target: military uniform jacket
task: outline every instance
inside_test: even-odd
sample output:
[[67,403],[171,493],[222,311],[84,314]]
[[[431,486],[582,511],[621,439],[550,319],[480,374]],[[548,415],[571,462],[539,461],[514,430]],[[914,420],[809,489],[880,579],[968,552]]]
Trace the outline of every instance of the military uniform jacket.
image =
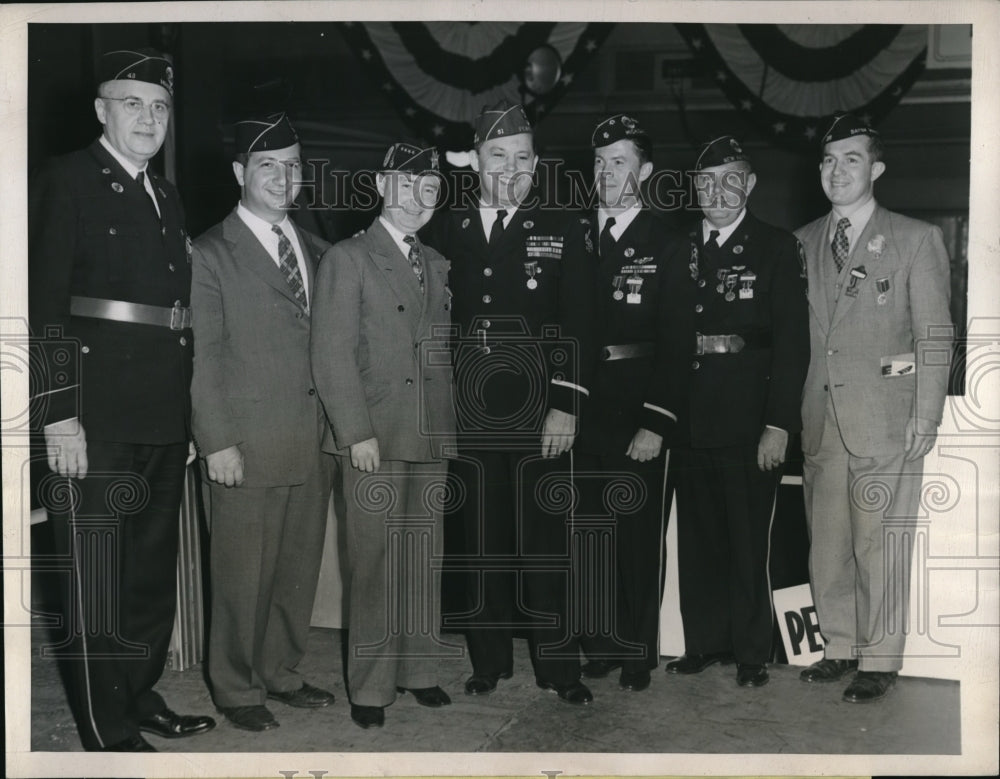
[[[584,412],[577,449],[590,452],[624,454],[634,434],[642,427],[672,440],[683,393],[679,382],[686,374],[690,359],[690,334],[685,332],[677,315],[681,312],[683,288],[690,283],[687,264],[689,252],[686,237],[673,235],[664,221],[645,208],[639,212],[618,239],[608,257],[599,257],[597,276],[597,296],[595,316],[598,323],[598,354],[592,387]],[[646,356],[607,360],[609,346],[641,345],[652,350]],[[592,235],[599,235],[597,216],[591,216]]]
[[537,207],[516,209],[496,246],[487,242],[478,208],[470,207],[442,213],[427,229],[426,242],[440,251],[451,263],[449,282],[453,297],[452,321],[457,328],[452,344],[455,357],[457,418],[460,442],[469,446],[521,442],[534,448],[547,410],[553,408],[579,415],[587,394],[594,363],[594,307],[596,259],[588,220],[561,210],[545,210]]
[[[949,307],[950,287],[949,259],[939,227],[876,207],[838,278],[829,239],[830,214],[815,220],[795,232],[804,245],[809,283],[809,320],[811,339],[811,359],[803,397],[803,450],[810,455],[819,450],[827,398],[833,402],[843,443],[855,457],[872,457],[902,452],[906,422],[912,415],[939,423],[947,390],[952,336]],[[836,283],[840,285],[839,297],[831,294]]]
[[[762,222],[748,212],[720,249],[706,253],[700,220],[690,232],[689,300],[686,307],[691,348],[688,390],[690,444],[697,448],[751,444],[757,442],[767,424],[796,434],[801,428],[800,400],[809,360],[809,338],[805,280],[798,242],[790,233]],[[747,341],[747,347],[737,353],[695,354],[697,335],[739,335]]]
[[450,321],[450,296],[447,289],[448,262],[430,247],[422,246],[424,294],[407,258],[378,218],[364,234],[336,243],[323,257],[317,278],[311,351],[315,381],[330,423],[323,445],[325,451],[347,454],[350,446],[373,437],[377,439],[381,459],[424,462],[440,459],[454,443],[454,419],[451,359],[447,332]]
[[[322,457],[320,448],[325,422],[313,383],[309,359],[310,317],[296,300],[278,265],[234,209],[224,220],[201,235],[194,243],[192,301],[196,345],[192,389],[194,438],[203,456],[237,445],[243,454],[246,485],[252,487],[270,487],[302,484]],[[305,262],[308,288],[315,295],[315,267],[329,243],[295,226]]]
[[189,390],[193,344],[190,330],[172,331],[167,327],[70,316],[70,297],[80,296],[168,307],[189,305],[191,276],[190,247],[179,196],[171,183],[146,168],[163,219],[161,225],[145,188],[134,180],[97,140],[87,148],[47,162],[33,180],[29,195],[29,315],[34,336],[43,337],[53,328],[59,328],[70,349],[64,350],[50,340],[44,349],[49,358],[44,379],[32,391],[37,426],[78,416],[90,440],[161,445],[185,441],[189,436]]

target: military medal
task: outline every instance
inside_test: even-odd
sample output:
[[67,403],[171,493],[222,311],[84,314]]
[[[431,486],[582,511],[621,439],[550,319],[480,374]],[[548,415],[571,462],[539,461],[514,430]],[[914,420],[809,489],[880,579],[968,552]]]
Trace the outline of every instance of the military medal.
[[741,300],[748,299],[753,299],[754,295],[753,285],[756,279],[756,275],[751,269],[740,275],[739,279],[741,286],[739,292],[739,296]]
[[734,291],[739,277],[736,273],[726,274],[725,283],[725,287],[726,291],[724,297],[727,302],[732,302],[737,297]]
[[876,287],[878,292],[877,301],[877,305],[884,305],[887,301],[887,293],[890,287],[889,278],[888,277],[876,280]]
[[696,244],[692,243],[691,246],[691,254],[689,264],[689,269],[691,274],[692,280],[697,280],[699,276],[698,249]]
[[612,282],[614,287],[614,290],[612,296],[614,300],[619,301],[624,298],[625,294],[621,288],[624,281],[624,277],[620,275],[614,277]]
[[538,282],[534,275],[540,272],[537,261],[533,261],[524,263],[525,272],[529,277],[526,283],[526,285],[529,290],[535,290],[538,286]]
[[723,294],[725,291],[725,281],[730,269],[724,268],[717,270],[717,277],[719,280],[716,290],[719,294]]
[[845,291],[845,294],[851,297],[857,297],[859,293],[859,290],[857,286],[859,280],[863,280],[868,276],[864,266],[858,266],[850,270],[850,283],[848,287]]
[[627,279],[627,283],[629,290],[626,300],[627,304],[637,304],[641,303],[641,297],[640,290],[644,280],[639,276],[632,276]]

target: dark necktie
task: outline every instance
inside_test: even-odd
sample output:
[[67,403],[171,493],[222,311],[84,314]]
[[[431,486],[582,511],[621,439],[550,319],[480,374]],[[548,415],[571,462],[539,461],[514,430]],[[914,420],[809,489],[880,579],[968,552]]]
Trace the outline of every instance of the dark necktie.
[[308,308],[305,289],[298,263],[290,241],[278,225],[272,225],[272,230],[278,237],[279,267],[295,299],[304,309]]
[[405,235],[403,241],[409,245],[408,259],[411,265],[411,267],[419,282],[421,293],[424,293],[424,281],[422,255],[422,250],[420,245],[416,240],[415,236],[411,235]]
[[609,257],[616,242],[611,232],[611,228],[617,223],[614,217],[609,217],[606,221],[599,238],[599,254],[602,259]]
[[136,182],[142,190],[158,223],[161,223],[161,217],[156,203],[152,196],[145,186],[145,176],[144,171],[139,171],[136,176]]
[[706,248],[712,251],[721,248],[718,242],[718,238],[721,232],[717,230],[710,230],[708,241],[706,243]]
[[850,222],[848,218],[841,218],[838,222],[831,246],[833,251],[834,258],[838,273],[841,272],[849,256],[849,241],[847,235],[847,230],[850,226]]
[[504,219],[507,215],[507,211],[503,209],[499,209],[497,212],[496,218],[491,228],[489,239],[489,243],[493,245],[498,241],[504,232]]

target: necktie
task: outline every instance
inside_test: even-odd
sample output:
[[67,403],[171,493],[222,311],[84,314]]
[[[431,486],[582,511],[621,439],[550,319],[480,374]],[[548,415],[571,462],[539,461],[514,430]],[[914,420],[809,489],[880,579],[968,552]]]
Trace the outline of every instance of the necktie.
[[424,279],[423,272],[422,251],[420,246],[413,235],[405,235],[403,241],[410,246],[408,256],[411,267],[419,282],[421,293],[424,293]]
[[833,253],[838,273],[842,270],[849,256],[849,242],[846,231],[850,226],[850,222],[848,218],[841,218],[838,222],[832,244]]
[[146,188],[144,171],[139,171],[136,176],[136,183],[143,189],[155,217],[158,223],[161,222],[161,219],[158,207],[151,193]]
[[496,218],[491,228],[489,239],[489,243],[492,245],[496,243],[504,232],[504,225],[503,221],[508,212],[503,209],[499,209],[497,212]]
[[720,248],[718,241],[718,238],[721,232],[717,230],[710,230],[709,237],[705,247],[711,250],[715,250]]
[[615,225],[616,221],[614,217],[609,217],[606,221],[599,238],[599,254],[602,259],[607,258],[610,254],[616,242],[611,232],[611,228]]
[[290,241],[278,225],[272,225],[272,230],[278,237],[279,267],[295,299],[304,309],[308,308],[305,289],[298,263]]

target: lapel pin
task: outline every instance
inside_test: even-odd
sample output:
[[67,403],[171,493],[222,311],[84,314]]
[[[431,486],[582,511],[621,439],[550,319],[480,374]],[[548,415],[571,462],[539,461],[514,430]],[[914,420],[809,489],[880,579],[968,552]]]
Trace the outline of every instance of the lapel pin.
[[112,182],[111,186],[113,190],[117,193],[123,193],[123,186],[118,182]]
[[534,224],[533,220],[524,220],[523,225],[524,229],[529,230],[533,228]]
[[107,175],[111,173],[111,169],[106,167],[101,170],[101,174]]
[[743,246],[739,244],[738,244],[733,247],[733,253],[737,255],[741,254],[743,251]]
[[629,247],[624,250],[624,255],[626,258],[630,258],[634,256],[634,249],[633,247]]
[[462,229],[467,229],[470,223],[470,219],[468,217],[464,219],[463,220],[461,224]]

